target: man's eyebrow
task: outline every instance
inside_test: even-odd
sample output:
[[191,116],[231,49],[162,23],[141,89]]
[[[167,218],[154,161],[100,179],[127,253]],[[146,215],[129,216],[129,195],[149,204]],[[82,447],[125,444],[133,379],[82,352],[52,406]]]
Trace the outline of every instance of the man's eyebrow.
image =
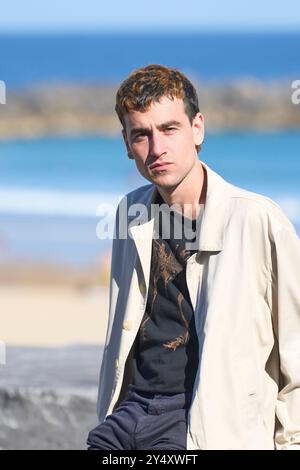
[[181,127],[181,123],[175,120],[171,120],[166,122],[158,126],[159,131],[160,129],[164,129],[168,127],[174,126]]
[[[159,125],[158,128],[159,130],[163,130],[167,128],[167,127],[174,126],[181,127],[181,123],[175,120],[170,120]],[[133,136],[138,133],[142,133],[149,134],[150,132],[149,128],[141,127],[135,127],[130,131],[130,135]]]

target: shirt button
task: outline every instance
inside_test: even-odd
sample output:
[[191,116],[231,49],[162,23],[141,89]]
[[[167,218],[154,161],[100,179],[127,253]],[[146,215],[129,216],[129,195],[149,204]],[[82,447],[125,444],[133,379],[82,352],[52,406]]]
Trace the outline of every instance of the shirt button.
[[126,321],[124,321],[123,325],[123,329],[127,331],[130,331],[132,328],[132,321],[128,320]]

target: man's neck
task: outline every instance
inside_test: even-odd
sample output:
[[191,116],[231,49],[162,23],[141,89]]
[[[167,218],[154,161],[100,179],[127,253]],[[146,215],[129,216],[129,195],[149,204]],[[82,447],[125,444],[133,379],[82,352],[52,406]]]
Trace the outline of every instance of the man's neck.
[[202,165],[200,161],[198,161],[186,177],[174,191],[170,192],[160,187],[158,190],[165,202],[170,206],[175,205],[182,214],[186,217],[194,219],[198,217],[202,205],[204,205],[206,200],[207,182],[207,177],[205,168]]

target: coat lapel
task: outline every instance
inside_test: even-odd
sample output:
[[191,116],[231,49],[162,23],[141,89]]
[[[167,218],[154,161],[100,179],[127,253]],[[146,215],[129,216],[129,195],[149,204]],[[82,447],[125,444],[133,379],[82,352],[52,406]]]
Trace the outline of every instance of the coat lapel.
[[157,192],[156,187],[152,186],[150,196],[138,218],[135,218],[133,222],[130,222],[130,225],[128,231],[130,235],[134,241],[138,254],[140,261],[145,281],[146,291],[148,291],[149,278],[150,274],[151,261],[152,249],[152,244],[154,229],[154,222],[155,218],[153,210],[151,213],[151,203],[155,200]]

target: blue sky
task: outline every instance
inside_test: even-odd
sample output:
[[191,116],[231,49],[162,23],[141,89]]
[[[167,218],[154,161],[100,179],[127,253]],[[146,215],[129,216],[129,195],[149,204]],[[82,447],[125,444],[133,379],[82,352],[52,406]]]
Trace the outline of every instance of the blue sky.
[[147,0],[113,0],[109,1],[97,0],[8,0],[2,0],[0,10],[0,32],[15,31],[19,32],[28,31],[105,31],[109,30],[118,31],[152,31],[156,29],[169,31],[188,30],[199,31],[204,29],[209,30],[285,30],[300,30],[300,15],[299,0],[254,0],[247,2],[240,0]]

